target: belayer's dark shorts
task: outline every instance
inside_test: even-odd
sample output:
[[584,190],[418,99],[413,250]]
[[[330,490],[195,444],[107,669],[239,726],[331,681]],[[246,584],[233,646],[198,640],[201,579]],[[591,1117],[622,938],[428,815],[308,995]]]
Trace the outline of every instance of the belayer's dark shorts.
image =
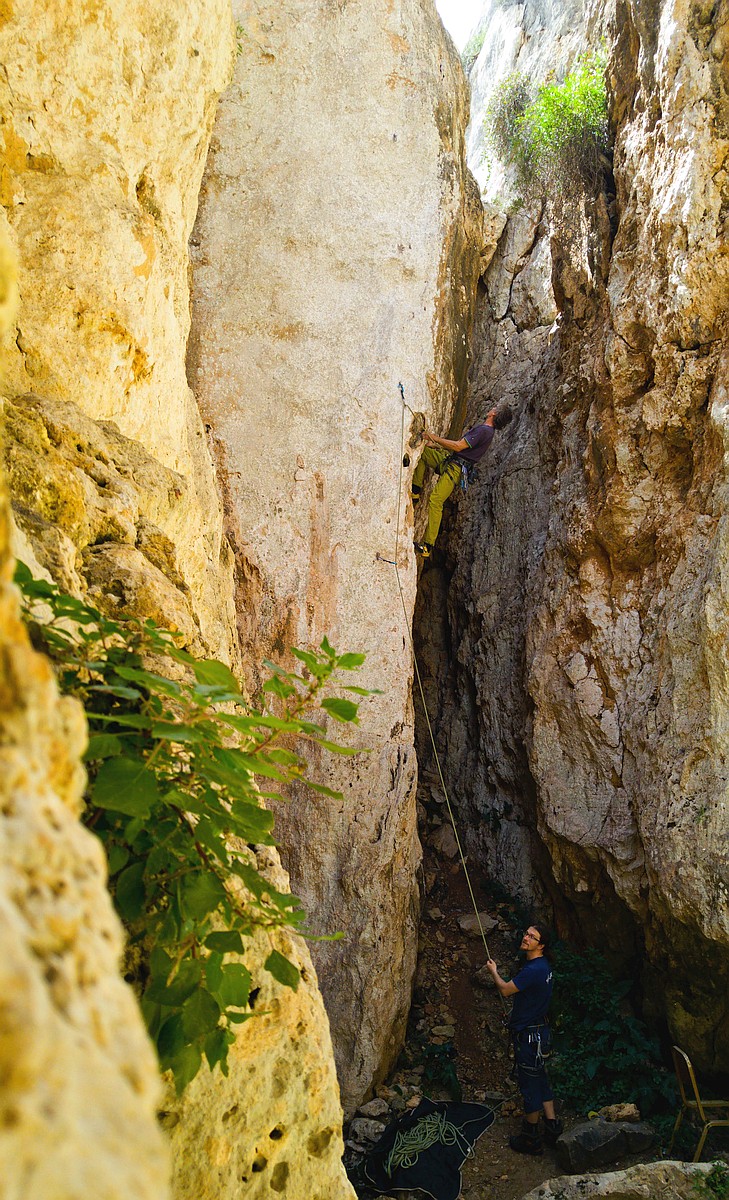
[[546,1062],[551,1052],[551,1031],[548,1025],[512,1033],[512,1039],[514,1048],[517,1084],[522,1095],[525,1113],[539,1112],[545,1101],[553,1100],[554,1096],[546,1071]]

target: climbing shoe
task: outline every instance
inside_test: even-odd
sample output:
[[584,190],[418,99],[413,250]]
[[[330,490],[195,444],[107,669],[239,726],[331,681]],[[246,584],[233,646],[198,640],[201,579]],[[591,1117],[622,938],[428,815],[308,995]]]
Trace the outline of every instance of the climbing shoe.
[[417,485],[412,484],[411,487],[411,500],[415,505],[418,501],[422,492],[422,487]]
[[414,542],[414,548],[416,553],[423,558],[428,558],[431,556],[433,547],[428,542],[420,543]]
[[524,1121],[522,1124],[522,1131],[517,1135],[510,1137],[509,1142],[510,1148],[516,1152],[530,1155],[539,1156],[543,1154],[543,1148],[538,1126]]
[[557,1140],[563,1132],[564,1128],[563,1123],[559,1118],[552,1119],[544,1118],[544,1130],[543,1137],[547,1145],[554,1146]]

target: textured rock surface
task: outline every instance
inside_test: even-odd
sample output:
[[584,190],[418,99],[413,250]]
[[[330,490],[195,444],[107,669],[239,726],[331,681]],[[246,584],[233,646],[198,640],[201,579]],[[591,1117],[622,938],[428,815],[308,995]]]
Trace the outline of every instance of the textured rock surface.
[[358,744],[371,750],[328,779],[345,791],[344,803],[298,796],[281,818],[292,881],[320,931],[346,930],[346,942],[316,947],[317,968],[328,1006],[346,1105],[356,1102],[393,1059],[404,1028],[415,956],[417,842],[414,803],[415,770],[409,697],[411,665],[406,625],[414,599],[415,575],[404,495],[399,554],[405,613],[392,566],[378,561],[377,553],[394,558],[400,472],[402,409],[397,383],[402,380],[409,405],[442,426],[453,410],[466,369],[466,335],[480,250],[480,207],[462,160],[468,96],[458,60],[430,4],[325,5],[316,0],[286,4],[259,2],[236,6],[241,51],[234,84],[221,102],[194,236],[194,299],[190,378],[216,440],[238,570],[238,613],[243,642],[257,652],[319,642],[326,633],[335,646],[369,653],[364,681],[384,692],[367,705]]
[[579,1173],[598,1169],[616,1161],[627,1154],[647,1153],[656,1142],[655,1132],[649,1124],[641,1122],[604,1121],[593,1120],[578,1124],[562,1135],[556,1143],[556,1154],[560,1166],[571,1173]]
[[[471,839],[496,875],[527,898],[551,893],[564,926],[593,937],[643,979],[648,1010],[667,1018],[673,1037],[691,1049],[701,1068],[720,1068],[729,1053],[729,934],[726,754],[726,467],[728,241],[726,8],[666,2],[652,11],[621,4],[608,31],[617,197],[611,229],[605,200],[573,213],[571,245],[554,236],[548,258],[538,242],[551,234],[547,216],[520,210],[508,224],[485,278],[474,394],[517,398],[521,420],[496,448],[492,467],[458,510],[452,562],[427,581],[427,595],[447,595],[450,626],[434,640],[423,622],[420,638],[431,659],[438,709],[450,711],[439,733],[473,828]],[[517,287],[527,265],[538,263],[550,279],[560,319],[548,327],[549,308],[535,306],[535,289]]]
[[[0,686],[3,699],[0,723],[0,1108],[0,1195],[12,1200],[85,1200],[91,1194],[114,1200],[159,1200],[167,1194],[168,1158],[154,1115],[160,1089],[155,1058],[132,992],[118,975],[123,936],[106,889],[106,867],[99,841],[78,823],[84,775],[80,760],[87,736],[82,710],[74,701],[59,698],[48,662],[32,650],[18,615],[18,596],[11,584],[10,515],[4,479],[0,484]],[[4,333],[13,307],[6,240],[0,230],[0,327]]]
[[[226,1081],[220,1074],[201,1071],[179,1100],[169,1093],[160,1119],[170,1135],[173,1159],[173,1195],[179,1200],[267,1200],[278,1195],[287,1200],[354,1200],[355,1194],[342,1168],[342,1117],[328,1022],[308,950],[302,939],[280,931],[270,937],[259,933],[246,950],[246,963],[261,984],[252,1019],[238,1027],[237,1040],[229,1055],[230,1076]],[[261,966],[273,946],[299,967],[303,978],[296,993],[278,984]],[[275,855],[268,852],[267,868],[277,888],[288,884]]]
[[693,1200],[697,1193],[696,1189],[710,1168],[706,1165],[696,1165],[673,1162],[660,1162],[638,1165],[627,1170],[604,1174],[562,1177],[551,1180],[529,1192],[522,1200],[587,1200],[605,1197],[611,1200],[652,1200],[659,1196],[664,1200]]
[[31,391],[53,401],[72,401],[93,419],[114,419],[124,436],[137,440],[165,467],[181,473],[187,481],[186,522],[163,529],[176,543],[178,567],[193,594],[206,641],[218,653],[231,654],[231,566],[229,549],[222,539],[219,506],[204,430],[186,381],[184,361],[189,322],[187,245],[218,93],[229,77],[234,46],[231,14],[226,0],[203,0],[176,6],[107,0],[86,7],[18,0],[0,16],[0,54],[4,67],[0,84],[0,197],[7,211],[19,262],[20,302],[16,335],[10,345],[5,386],[16,397]]
[[[228,657],[236,648],[231,565],[202,424],[186,382],[184,356],[188,314],[186,245],[218,90],[232,61],[232,19],[223,0],[181,5],[104,3],[86,10],[48,3],[39,14],[23,3],[0,13],[4,153],[1,182],[20,259],[21,304],[9,356],[4,455],[13,491],[16,545],[26,561],[111,613],[130,612],[179,627],[190,645]],[[48,669],[22,645],[5,656],[7,843],[0,894],[10,944],[2,994],[10,999],[0,1028],[3,1117],[2,1196],[71,1200],[99,1193],[111,1200],[166,1196],[168,1155],[152,1116],[158,1090],[156,1067],[131,991],[117,977],[121,938],[104,886],[104,864],[98,843],[76,823],[81,793],[82,716],[70,705],[58,709]],[[341,1164],[341,1118],[328,1025],[307,950],[299,944],[292,951],[308,976],[295,994],[268,984],[258,1006],[271,1011],[242,1029],[228,1079],[203,1073],[181,1103],[167,1103],[164,1125],[174,1139],[176,1196],[240,1196],[246,1171],[249,1195],[352,1197]],[[6,586],[2,628],[17,633]],[[259,1147],[270,1142],[269,1169],[258,1169]],[[12,298],[2,279],[0,314]],[[25,766],[16,744],[24,739],[31,762]],[[15,691],[27,710],[14,715]]]

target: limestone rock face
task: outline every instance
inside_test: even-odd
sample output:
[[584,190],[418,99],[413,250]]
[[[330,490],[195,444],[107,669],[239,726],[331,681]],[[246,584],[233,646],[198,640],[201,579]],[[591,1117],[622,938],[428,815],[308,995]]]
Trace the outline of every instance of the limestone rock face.
[[[106,888],[106,865],[99,841],[77,822],[85,778],[80,758],[87,738],[83,712],[73,700],[60,698],[48,662],[32,650],[19,616],[18,596],[10,581],[14,564],[10,551],[10,515],[5,480],[0,481],[0,688],[3,698],[0,726],[0,1031],[0,1196],[33,1200],[85,1200],[91,1194],[117,1200],[158,1200],[167,1195],[168,1157],[155,1117],[159,1088],[156,1061],[132,992],[118,974],[123,935]],[[4,333],[13,309],[7,242],[0,233],[0,324]]]
[[575,1176],[564,1176],[548,1181],[528,1193],[522,1200],[596,1200],[603,1197],[613,1200],[650,1200],[659,1195],[664,1200],[692,1200],[711,1167],[707,1164],[690,1164],[675,1162],[656,1162],[637,1165],[628,1169],[610,1173]]
[[614,180],[607,174],[605,196],[572,210],[570,239],[553,228],[549,212],[523,207],[509,220],[485,276],[473,394],[514,399],[520,419],[494,447],[490,468],[458,508],[451,562],[430,587],[447,595],[453,665],[449,667],[422,621],[419,636],[433,663],[449,771],[461,784],[463,812],[472,822],[471,840],[499,878],[526,898],[553,899],[562,927],[591,937],[643,981],[647,1011],[667,1017],[673,1037],[691,1050],[700,1067],[720,1069],[729,1052],[726,998],[729,969],[729,860],[726,771],[726,446],[729,175],[727,171],[726,4],[707,14],[699,5],[664,3],[650,11],[624,4],[599,16],[608,33],[611,107],[615,131]]
[[185,348],[189,326],[187,243],[218,94],[230,75],[234,44],[232,20],[227,0],[202,0],[182,5],[105,0],[88,8],[20,0],[0,18],[0,52],[4,66],[0,92],[3,121],[0,137],[0,191],[19,258],[20,301],[16,331],[10,345],[4,387],[14,397],[31,392],[48,400],[74,402],[89,418],[114,420],[124,436],[142,443],[150,456],[187,479],[187,521],[162,531],[176,541],[178,568],[192,592],[207,645],[228,658],[233,647],[229,617],[231,565],[227,546],[222,542],[219,504],[205,433],[185,378]]
[[[173,1158],[173,1194],[177,1200],[267,1200],[278,1195],[288,1200],[354,1200],[355,1194],[342,1168],[342,1118],[328,1022],[308,949],[302,939],[280,931],[272,935],[259,933],[247,946],[245,962],[261,986],[254,1004],[254,1017],[237,1028],[237,1040],[229,1055],[230,1078],[202,1070],[179,1100],[169,1093],[161,1118],[170,1135]],[[298,966],[302,977],[296,993],[276,982],[263,968],[263,963],[273,947]],[[259,863],[280,890],[289,885],[275,854],[267,851],[267,861]]]
[[[415,961],[417,839],[415,825],[409,624],[416,584],[408,495],[411,413],[403,410],[398,384],[404,384],[406,403],[443,431],[459,398],[467,364],[467,333],[481,246],[481,209],[461,154],[468,102],[461,66],[431,3],[328,5],[316,0],[284,5],[261,0],[234,5],[240,51],[234,83],[221,102],[192,242],[194,269],[190,378],[216,443],[237,564],[239,629],[252,658],[293,645],[317,645],[325,634],[338,649],[366,651],[369,659],[361,682],[383,692],[365,705],[356,743],[364,751],[339,772],[326,766],[326,781],[344,791],[344,802],[297,796],[279,818],[294,890],[302,896],[317,932],[345,931],[345,942],[316,947],[315,958],[332,1025],[345,1106],[354,1105],[394,1058],[404,1028]],[[377,556],[399,561],[400,593],[394,567]]]
[[[193,649],[235,660],[237,646],[230,557],[202,422],[185,378],[185,346],[188,327],[187,246],[216,100],[233,61],[233,21],[225,0],[178,4],[104,2],[84,7],[46,3],[41,14],[23,0],[0,13],[4,153],[0,178],[11,238],[19,249],[20,307],[8,347],[3,453],[13,493],[14,546],[29,566],[114,615],[130,613],[176,627]],[[131,991],[118,977],[122,939],[105,887],[105,866],[99,843],[77,823],[83,787],[84,720],[75,705],[59,704],[46,663],[30,652],[18,625],[7,551],[9,512],[2,507],[3,590],[0,595],[5,705],[3,819],[8,826],[0,869],[0,903],[4,916],[3,1018],[0,1024],[3,1143],[2,1196],[71,1200],[98,1194],[113,1200],[166,1197],[169,1156],[153,1117],[159,1091],[156,1063]],[[341,1115],[326,1017],[306,949],[281,936],[275,945],[301,962],[303,979],[296,993],[270,985],[259,994],[265,1014],[242,1030],[227,1079],[202,1073],[182,1102],[167,1103],[164,1124],[175,1142],[175,1195],[239,1196],[246,1170],[252,1195],[352,1197],[341,1164]],[[12,281],[0,274],[0,316],[14,314]],[[267,1146],[271,1170],[259,1170],[257,1145]]]

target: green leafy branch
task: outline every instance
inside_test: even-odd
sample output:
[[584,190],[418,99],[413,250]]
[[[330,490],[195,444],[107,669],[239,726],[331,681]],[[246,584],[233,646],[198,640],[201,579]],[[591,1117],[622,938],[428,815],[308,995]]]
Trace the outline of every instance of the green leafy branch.
[[[345,682],[341,674],[360,667],[364,654],[337,654],[325,637],[318,651],[292,650],[302,669],[298,673],[267,662],[270,673],[256,705],[247,702],[231,669],[217,660],[199,660],[180,648],[175,635],[150,621],[115,621],[48,582],[36,580],[21,562],[15,576],[33,643],[53,661],[61,690],[81,700],[91,732],[85,759],[88,775],[86,823],[106,846],[112,897],[141,958],[141,1006],[163,1069],[172,1070],[179,1093],[197,1073],[204,1059],[227,1075],[228,1048],[235,1040],[234,1027],[253,1016],[254,982],[243,960],[244,941],[258,929],[292,928],[305,935],[303,910],[297,897],[278,890],[258,868],[255,846],[273,845],[273,816],[261,801],[281,797],[281,789],[298,780],[325,796],[341,799],[340,794],[308,778],[306,761],[291,746],[303,739],[337,755],[353,755],[359,751],[329,739],[324,726],[310,717],[314,708],[341,724],[358,724],[358,699],[371,691]],[[299,969],[274,948],[263,966],[280,984],[297,989]]]
[[514,73],[505,78],[495,91],[486,112],[485,125],[487,141],[502,161],[515,169],[518,190],[522,198],[535,195],[563,199],[575,196],[575,184],[580,181],[584,190],[594,193],[602,181],[606,159],[609,152],[609,132],[604,53],[594,53],[581,57],[561,84],[549,78],[534,93],[530,79],[522,74]]

